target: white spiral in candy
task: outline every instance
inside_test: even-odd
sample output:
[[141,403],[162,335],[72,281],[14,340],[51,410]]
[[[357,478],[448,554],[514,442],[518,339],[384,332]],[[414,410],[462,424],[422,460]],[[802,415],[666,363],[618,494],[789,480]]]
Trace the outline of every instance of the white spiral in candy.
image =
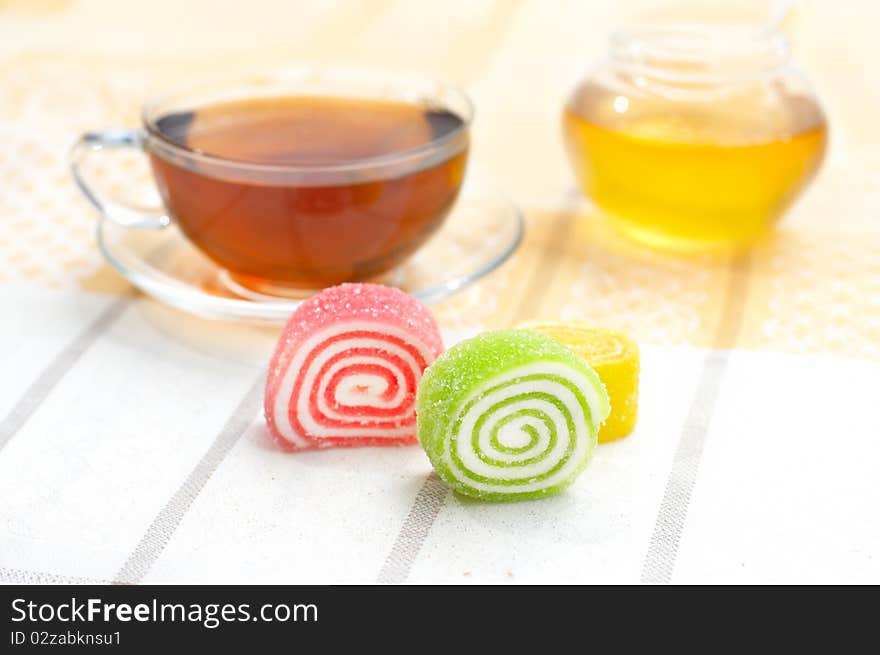
[[582,466],[596,442],[596,426],[591,417],[602,416],[604,402],[594,381],[570,366],[546,362],[522,367],[494,379],[471,394],[447,430],[443,452],[443,463],[449,474],[463,485],[484,493],[512,494],[537,492],[564,483]]
[[[421,378],[423,370],[432,359],[430,350],[403,330],[368,322],[353,322],[333,325],[312,335],[299,345],[287,368],[272,406],[275,425],[282,436],[296,446],[305,447],[309,444],[291,422],[290,409],[293,402],[294,419],[310,437],[399,438],[413,433],[414,398],[415,386]],[[396,384],[396,392],[387,393],[392,384]]]

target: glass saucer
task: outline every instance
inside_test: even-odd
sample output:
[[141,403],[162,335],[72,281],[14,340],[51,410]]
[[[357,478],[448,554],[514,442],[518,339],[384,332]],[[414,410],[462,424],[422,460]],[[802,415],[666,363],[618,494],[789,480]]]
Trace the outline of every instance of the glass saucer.
[[[194,314],[213,319],[277,322],[285,321],[300,301],[260,294],[238,286],[226,271],[195,249],[175,225],[159,230],[127,228],[102,217],[97,228],[97,245],[107,261],[136,287],[160,301]],[[476,184],[466,182],[455,206],[439,231],[409,260],[377,281],[399,287],[427,304],[442,300],[484,277],[511,256],[522,241],[524,222],[520,211],[506,195],[483,182]]]

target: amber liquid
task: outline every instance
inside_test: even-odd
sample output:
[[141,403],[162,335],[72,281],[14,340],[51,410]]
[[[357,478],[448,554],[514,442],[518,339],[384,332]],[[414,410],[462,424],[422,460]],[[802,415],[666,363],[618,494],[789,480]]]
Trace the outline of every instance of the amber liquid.
[[782,215],[818,170],[826,147],[827,127],[818,107],[800,97],[781,98],[773,111],[755,109],[755,98],[746,97],[723,108],[699,103],[671,110],[668,103],[644,101],[639,106],[613,105],[614,98],[600,98],[585,88],[565,110],[563,121],[567,148],[583,190],[623,231],[643,242],[656,246],[700,250],[753,243]]
[[283,168],[264,175],[258,168],[224,167],[183,157],[161,155],[153,148],[150,153],[152,168],[166,207],[190,241],[232,274],[237,282],[255,290],[314,288],[341,282],[371,279],[401,263],[438,229],[456,199],[464,175],[467,146],[438,161],[396,170],[392,177],[376,179],[357,164],[367,159],[391,155],[423,146],[462,127],[462,120],[454,114],[404,102],[315,97],[276,97],[215,104],[190,112],[165,115],[156,122],[161,139],[201,153],[236,162],[296,167],[299,171],[342,164],[355,164],[350,173],[330,173],[325,181],[302,183],[295,173],[287,179]]

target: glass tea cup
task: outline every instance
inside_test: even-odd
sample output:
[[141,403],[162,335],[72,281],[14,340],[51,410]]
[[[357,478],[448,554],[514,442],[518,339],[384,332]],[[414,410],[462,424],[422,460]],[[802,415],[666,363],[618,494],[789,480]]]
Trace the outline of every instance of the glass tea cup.
[[[71,169],[79,188],[106,219],[132,229],[163,229],[173,222],[197,249],[225,270],[233,283],[262,294],[293,297],[340,282],[375,280],[405,261],[440,227],[457,198],[465,173],[473,108],[463,91],[435,80],[357,70],[303,68],[226,83],[200,85],[147,102],[142,112],[142,128],[86,132],[72,150]],[[89,154],[105,149],[140,149],[147,154],[163,206],[145,209],[106,197],[89,181],[84,165]]]
[[739,249],[754,242],[780,218],[812,180],[824,159],[828,129],[824,112],[805,77],[791,65],[786,37],[773,25],[681,21],[673,23],[643,23],[621,30],[612,36],[608,56],[576,85],[563,111],[563,131],[567,152],[583,191],[616,228],[640,242],[665,249],[695,251]]

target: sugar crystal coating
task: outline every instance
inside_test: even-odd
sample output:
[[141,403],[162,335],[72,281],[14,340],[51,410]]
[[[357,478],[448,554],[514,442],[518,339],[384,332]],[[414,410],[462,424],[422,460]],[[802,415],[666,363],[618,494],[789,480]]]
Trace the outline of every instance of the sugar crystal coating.
[[533,330],[550,337],[571,350],[594,368],[607,388],[611,405],[611,413],[599,432],[599,442],[603,443],[625,437],[634,429],[637,418],[640,363],[639,351],[637,343],[621,332],[612,329],[594,326],[580,321],[553,322],[527,322],[517,327]]
[[420,302],[398,289],[372,284],[343,284],[325,290],[298,306],[283,329],[270,364],[265,394],[264,411],[270,432],[285,447],[293,450],[314,447],[412,444],[416,442],[414,405],[417,386],[424,370],[443,350],[442,339],[435,320]]
[[439,476],[459,493],[486,500],[502,501],[539,498],[559,491],[571,483],[584,468],[597,441],[598,429],[609,413],[608,395],[594,370],[576,355],[550,338],[534,332],[521,330],[501,330],[484,333],[458,344],[437,359],[424,374],[417,395],[418,438]]

